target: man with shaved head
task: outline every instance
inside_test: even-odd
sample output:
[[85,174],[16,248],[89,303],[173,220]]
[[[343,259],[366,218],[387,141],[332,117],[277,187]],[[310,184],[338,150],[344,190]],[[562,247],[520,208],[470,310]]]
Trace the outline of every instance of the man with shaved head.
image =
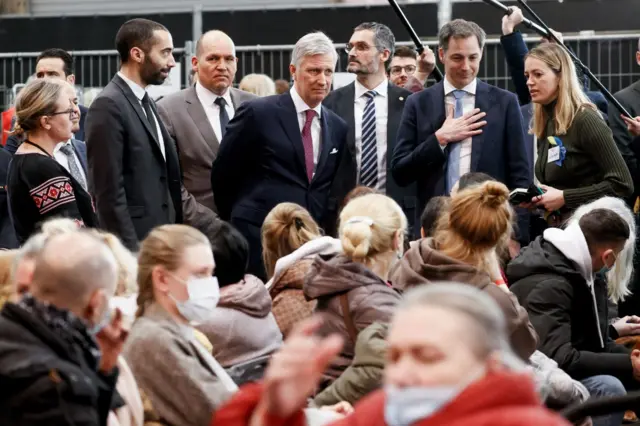
[[116,260],[106,244],[88,232],[78,231],[54,236],[47,240],[35,259],[35,268],[29,290],[18,303],[6,303],[0,314],[0,424],[25,425],[105,425],[109,411],[122,405],[122,400],[115,390],[118,373],[116,365],[126,334],[121,325],[122,316],[119,310],[111,317],[109,301],[116,288],[118,270]]
[[237,68],[237,60],[234,43],[228,35],[220,31],[212,30],[202,35],[196,45],[196,54],[192,59],[192,68],[198,77],[197,83],[193,86],[163,98],[158,104],[159,112],[168,131],[177,144],[183,172],[184,186],[197,202],[183,203],[184,218],[203,216],[202,205],[213,211],[217,211],[214,201],[210,177],[212,163],[216,156],[228,122],[235,114],[236,108],[257,96],[232,87]]

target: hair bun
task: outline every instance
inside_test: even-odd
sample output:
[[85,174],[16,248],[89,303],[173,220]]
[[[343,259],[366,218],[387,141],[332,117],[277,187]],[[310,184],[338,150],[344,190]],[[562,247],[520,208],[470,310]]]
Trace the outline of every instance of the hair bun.
[[18,137],[23,135],[26,132],[18,122],[16,122],[12,131],[9,132],[10,135],[18,136]]
[[483,183],[480,187],[480,201],[484,204],[491,208],[497,208],[501,206],[508,201],[509,196],[509,192],[507,187],[503,184],[499,182],[495,181],[490,181]]

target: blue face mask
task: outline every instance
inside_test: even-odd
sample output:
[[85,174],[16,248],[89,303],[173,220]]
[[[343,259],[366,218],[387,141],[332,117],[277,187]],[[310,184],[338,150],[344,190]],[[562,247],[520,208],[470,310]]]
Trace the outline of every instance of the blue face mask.
[[95,337],[101,331],[110,323],[111,319],[111,311],[107,305],[107,307],[100,321],[93,326],[92,327],[88,327],[87,331],[90,335]]
[[616,259],[617,261],[617,257],[613,253],[614,258],[614,262],[611,267],[608,267],[605,260],[604,265],[598,272],[598,274],[600,274],[606,276],[612,269],[615,265]]
[[386,399],[385,402],[385,421],[388,426],[409,426],[421,420],[431,416],[454,399],[460,391],[457,386],[417,387],[398,388],[391,386],[385,388]]

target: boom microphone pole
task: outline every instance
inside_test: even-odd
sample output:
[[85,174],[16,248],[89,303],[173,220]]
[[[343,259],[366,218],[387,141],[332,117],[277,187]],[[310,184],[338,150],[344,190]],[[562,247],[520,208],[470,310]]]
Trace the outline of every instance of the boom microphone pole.
[[[396,14],[409,34],[416,47],[417,52],[420,54],[425,50],[423,45],[417,34],[413,28],[402,10],[399,6],[396,0],[388,0],[389,3],[394,10]],[[435,80],[439,83],[443,78],[443,74],[437,66],[437,62],[432,73]]]
[[[523,18],[523,24],[529,28],[535,31],[542,36],[546,38],[550,37],[548,30],[538,25],[527,18]],[[482,0],[487,4],[492,6],[500,10],[509,16],[512,12],[511,9],[499,1],[495,0]]]
[[635,119],[620,103],[598,79],[582,61],[565,45],[561,42],[545,23],[532,9],[524,0],[517,0],[520,5],[541,25],[550,38],[554,40],[557,44],[563,47],[571,57],[576,65],[578,65],[589,78],[593,82],[594,82],[603,94],[619,111],[630,119]]

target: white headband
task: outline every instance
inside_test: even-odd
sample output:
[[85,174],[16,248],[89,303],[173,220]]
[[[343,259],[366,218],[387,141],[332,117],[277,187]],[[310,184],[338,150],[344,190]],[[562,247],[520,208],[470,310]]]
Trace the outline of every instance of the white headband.
[[355,216],[351,218],[344,224],[347,225],[355,223],[364,223],[371,227],[375,224],[372,218],[364,216]]

